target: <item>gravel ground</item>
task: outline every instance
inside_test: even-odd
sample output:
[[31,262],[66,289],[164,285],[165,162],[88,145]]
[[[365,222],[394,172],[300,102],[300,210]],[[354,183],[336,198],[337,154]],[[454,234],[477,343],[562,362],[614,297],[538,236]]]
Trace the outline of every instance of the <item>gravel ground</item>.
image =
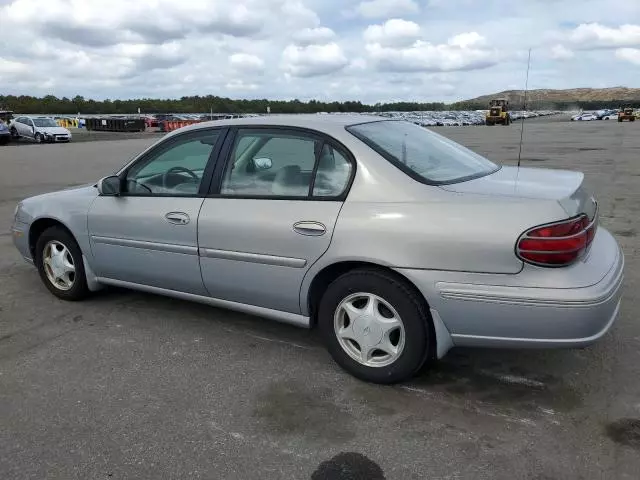
[[[334,366],[315,333],[236,313],[123,290],[109,290],[81,303],[62,303],[47,292],[33,268],[20,259],[7,232],[16,202],[26,196],[93,181],[115,170],[156,137],[50,145],[18,144],[0,148],[0,279],[0,479],[122,479],[135,478],[324,479],[637,479],[640,466],[640,328],[635,311],[639,303],[640,162],[640,124],[609,122],[529,122],[524,133],[523,165],[581,170],[601,205],[602,223],[616,235],[626,254],[625,294],[619,319],[612,332],[593,348],[563,351],[454,350],[435,368],[406,384],[386,388],[359,382]],[[444,134],[501,163],[514,164],[518,154],[519,126],[437,128]]]

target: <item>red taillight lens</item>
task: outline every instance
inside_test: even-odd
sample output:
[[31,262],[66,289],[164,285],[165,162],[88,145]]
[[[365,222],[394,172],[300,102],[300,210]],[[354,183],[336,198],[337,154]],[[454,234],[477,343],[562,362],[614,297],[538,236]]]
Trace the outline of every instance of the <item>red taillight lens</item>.
[[543,266],[564,266],[572,263],[582,256],[588,249],[594,237],[597,226],[596,216],[591,222],[585,213],[577,217],[564,221],[532,228],[521,235],[516,247],[517,254],[523,261]]

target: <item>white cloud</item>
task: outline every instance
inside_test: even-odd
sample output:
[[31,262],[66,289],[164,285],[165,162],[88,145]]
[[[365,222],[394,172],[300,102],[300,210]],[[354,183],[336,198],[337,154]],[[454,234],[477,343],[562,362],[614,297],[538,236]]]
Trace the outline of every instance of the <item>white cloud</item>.
[[264,66],[264,61],[260,58],[254,55],[249,54],[245,53],[235,53],[230,56],[229,59],[230,64],[237,70],[247,72],[259,72],[263,70]]
[[[451,37],[446,44],[433,44],[424,40],[417,40],[413,43],[408,42],[408,38],[398,38],[393,35],[379,35],[380,31],[376,30],[374,36],[371,31],[367,37],[371,40],[376,39],[380,40],[366,44],[366,49],[370,58],[379,70],[397,72],[439,72],[480,69],[493,65],[499,61],[496,51],[486,48],[487,40],[476,32],[467,32]],[[412,33],[414,37],[420,33],[414,29]]]
[[325,27],[316,27],[314,28],[306,28],[294,33],[293,38],[297,45],[306,46],[316,44],[324,44],[328,43],[334,39],[335,33],[332,29]]
[[419,5],[413,0],[367,0],[359,3],[355,10],[360,15],[367,18],[387,18],[391,16],[395,16],[409,14],[417,14],[419,11]]
[[299,28],[306,27],[315,27],[319,25],[320,21],[318,15],[312,10],[307,7],[299,0],[285,0],[281,8],[282,13],[284,14],[285,20],[290,20],[286,23]]
[[256,90],[258,87],[258,85],[253,83],[247,83],[241,79],[234,79],[225,84],[225,88],[229,90],[239,91]]
[[475,31],[473,32],[469,32],[456,35],[448,40],[448,44],[454,46],[461,47],[459,48],[480,47],[486,45],[486,39]]
[[420,27],[415,22],[407,21],[400,19],[391,19],[380,25],[371,25],[364,31],[363,36],[366,42],[371,43],[376,43],[387,46],[401,46],[411,44],[420,37]]
[[636,65],[640,65],[640,49],[634,48],[623,48],[616,50],[615,54],[618,59],[624,60],[632,63]]
[[565,60],[570,59],[574,57],[574,52],[571,50],[560,44],[555,44],[550,50],[550,58],[557,60]]
[[586,24],[581,24],[565,35],[567,41],[579,49],[587,50],[591,49],[608,48],[631,47],[640,45],[640,25],[625,24],[615,28],[602,25],[598,23],[588,23]]
[[282,57],[282,67],[284,71],[295,77],[309,77],[323,75],[336,72],[344,68],[349,63],[341,47],[336,42],[323,45],[311,45],[304,47],[293,45],[287,46],[283,52]]
[[466,49],[445,44],[435,45],[422,41],[418,41],[413,45],[407,48],[399,49],[384,47],[379,44],[370,44],[366,47],[371,59],[376,63],[378,70],[401,72],[440,72],[462,70],[471,70],[485,68],[497,64],[498,60],[493,52],[487,50],[473,49]]

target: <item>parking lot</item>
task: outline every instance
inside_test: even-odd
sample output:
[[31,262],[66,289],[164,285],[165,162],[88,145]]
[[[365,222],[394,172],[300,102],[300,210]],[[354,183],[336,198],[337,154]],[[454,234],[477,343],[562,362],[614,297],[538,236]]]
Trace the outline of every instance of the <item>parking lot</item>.
[[[601,224],[615,234],[626,255],[625,293],[618,322],[602,342],[583,350],[529,351],[454,349],[438,365],[407,384],[385,387],[361,383],[338,368],[324,350],[316,333],[237,313],[141,293],[111,289],[80,303],[65,303],[48,293],[33,267],[23,262],[12,244],[9,229],[15,204],[24,197],[93,181],[112,172],[158,137],[148,137],[52,145],[14,144],[0,149],[0,478],[121,479],[137,478],[322,479],[637,479],[640,466],[640,325],[636,314],[640,296],[640,127],[635,123],[536,121],[526,122],[521,165],[584,171],[587,185],[600,202]],[[499,163],[516,164],[521,124],[434,129]],[[359,475],[344,476],[346,465]]]

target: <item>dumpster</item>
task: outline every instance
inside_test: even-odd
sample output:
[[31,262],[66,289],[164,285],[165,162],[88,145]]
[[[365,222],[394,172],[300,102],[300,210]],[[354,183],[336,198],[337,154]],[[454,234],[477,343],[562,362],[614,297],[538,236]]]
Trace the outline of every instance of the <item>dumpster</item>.
[[120,132],[140,132],[145,131],[146,128],[144,119],[115,118],[108,117],[102,118],[87,118],[85,122],[86,128],[88,130]]

